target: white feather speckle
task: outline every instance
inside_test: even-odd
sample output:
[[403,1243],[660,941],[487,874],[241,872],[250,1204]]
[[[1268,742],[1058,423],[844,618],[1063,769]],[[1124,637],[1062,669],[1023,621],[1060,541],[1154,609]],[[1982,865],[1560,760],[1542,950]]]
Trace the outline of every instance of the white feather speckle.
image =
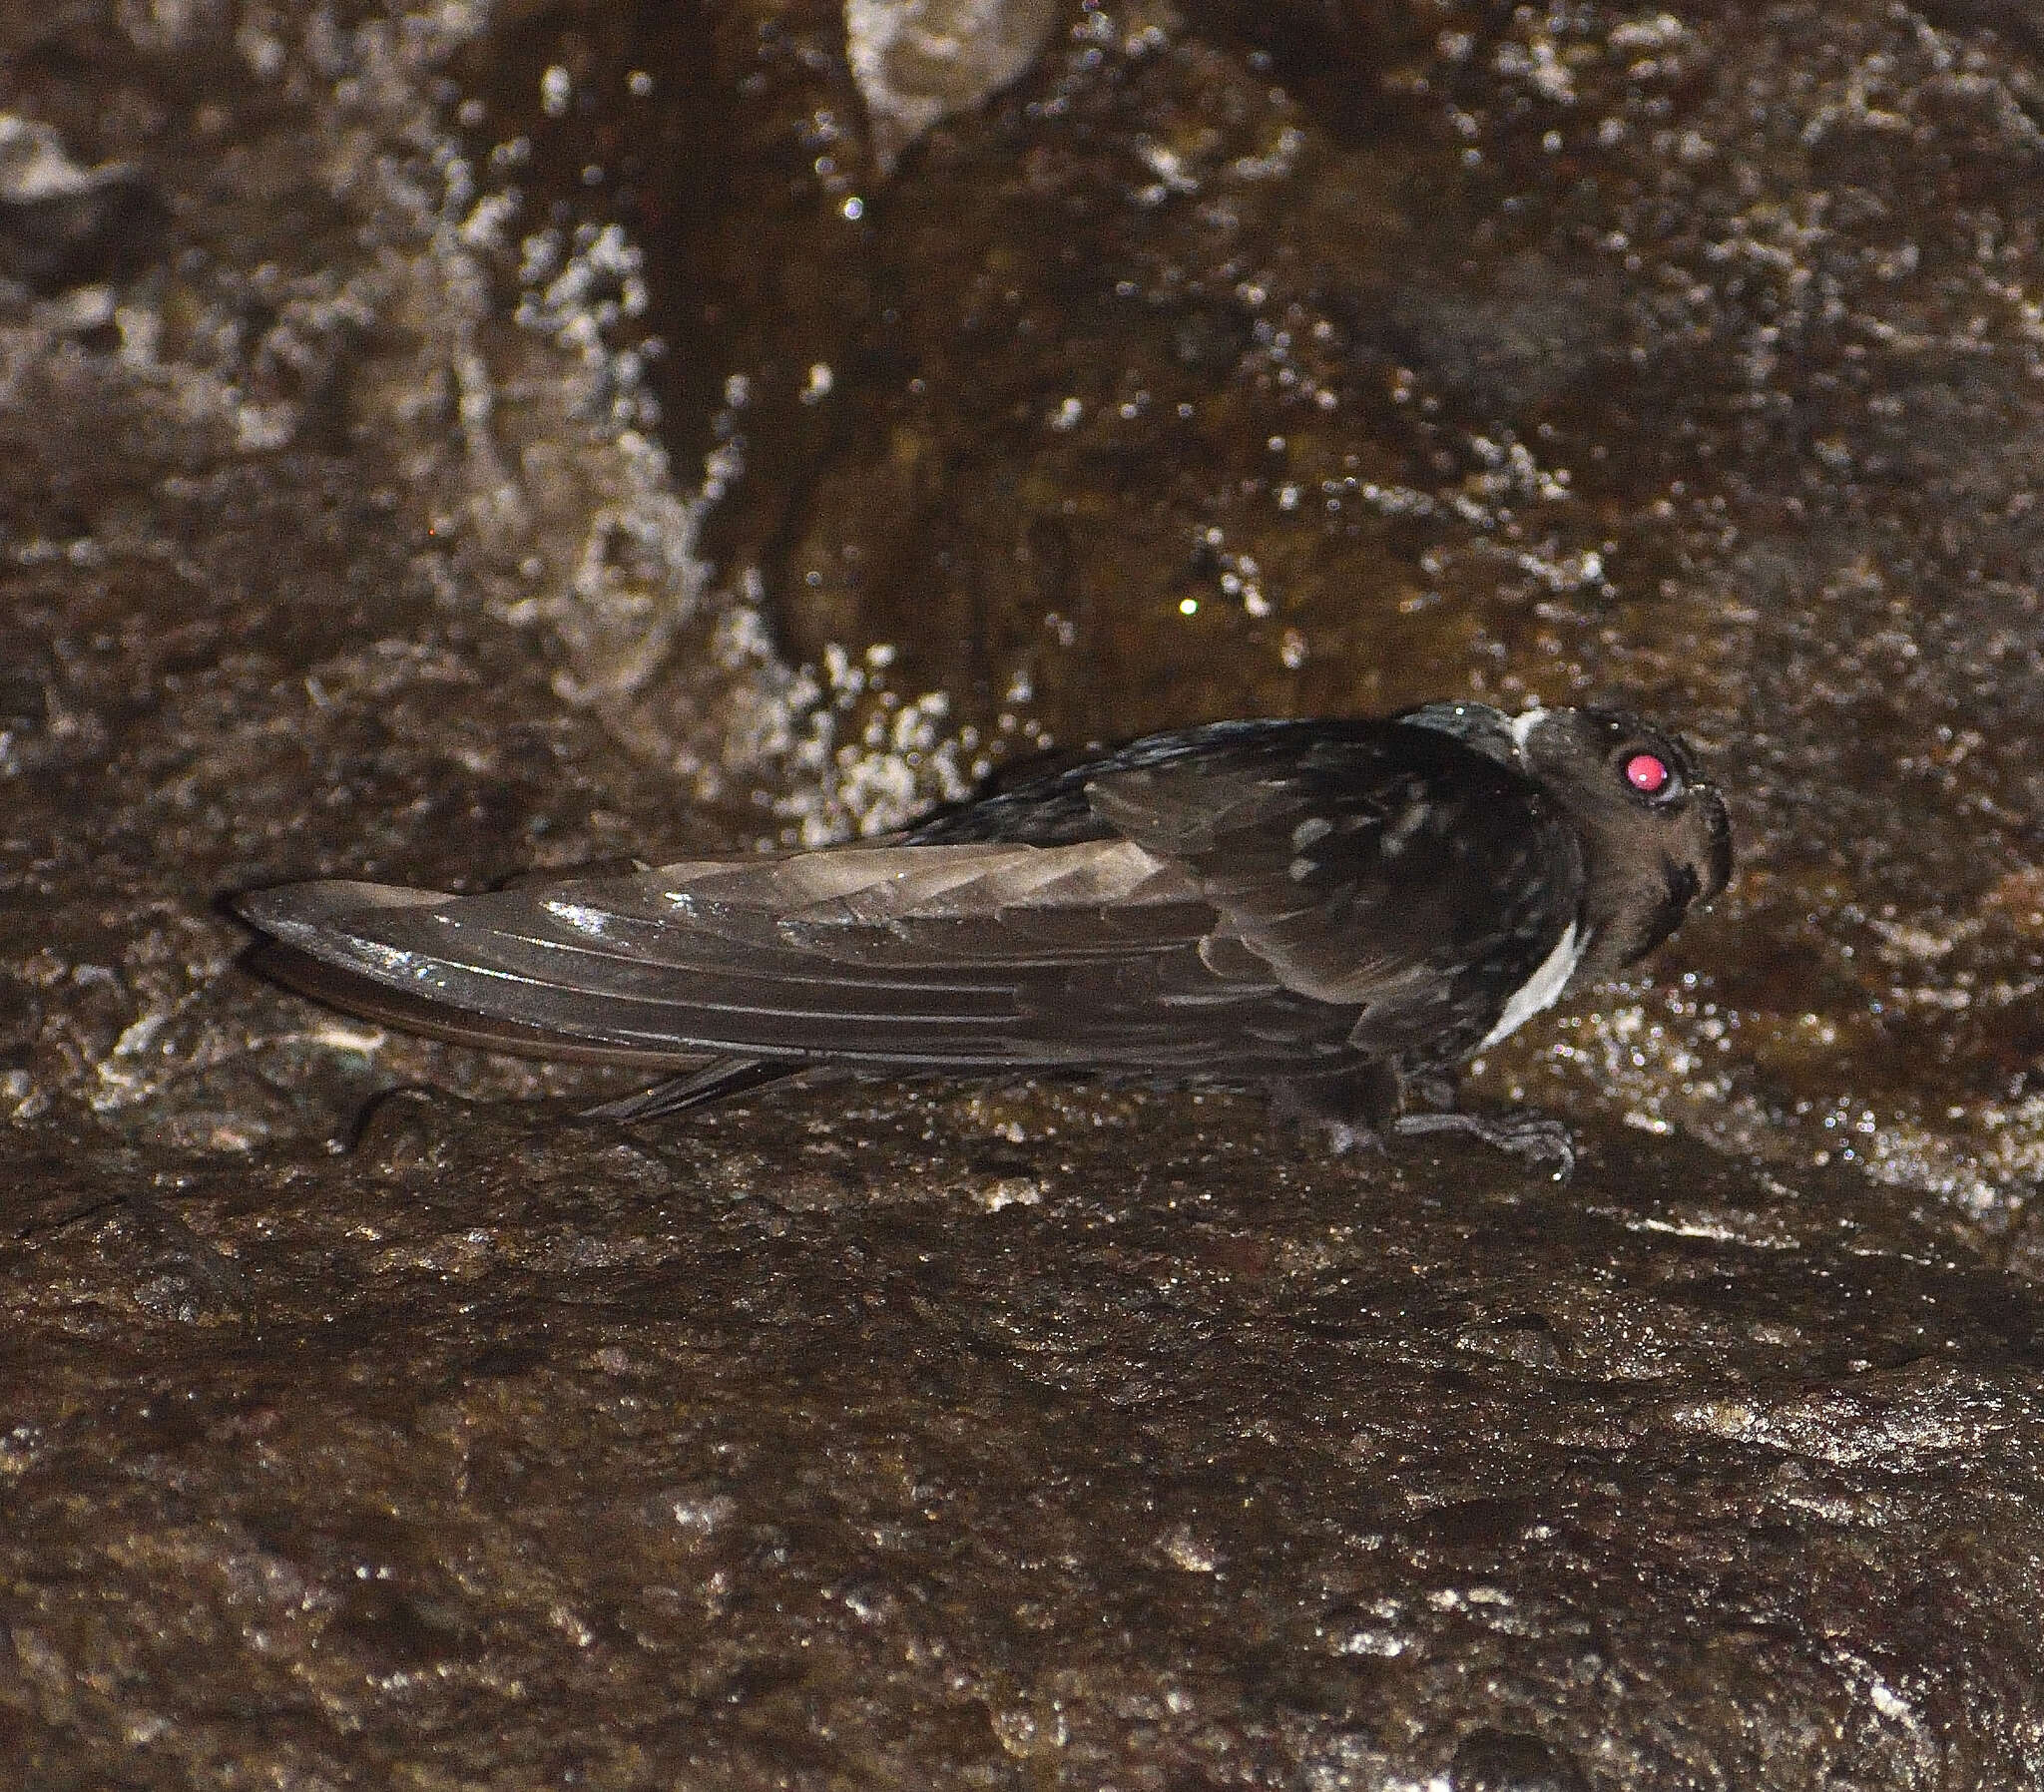
[[1548,711],[1541,707],[1535,706],[1524,711],[1509,720],[1507,727],[1513,739],[1519,757],[1523,760],[1526,756],[1531,733],[1548,717]]

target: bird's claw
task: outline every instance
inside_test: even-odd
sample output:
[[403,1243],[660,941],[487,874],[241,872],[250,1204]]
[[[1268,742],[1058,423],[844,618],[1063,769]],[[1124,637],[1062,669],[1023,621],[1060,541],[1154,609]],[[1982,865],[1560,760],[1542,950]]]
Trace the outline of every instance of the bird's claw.
[[1450,1112],[1403,1115],[1392,1121],[1392,1130],[1401,1137],[1455,1131],[1471,1134],[1489,1145],[1532,1162],[1555,1162],[1554,1180],[1567,1180],[1575,1164],[1575,1149],[1568,1128],[1559,1120],[1537,1116],[1500,1117]]

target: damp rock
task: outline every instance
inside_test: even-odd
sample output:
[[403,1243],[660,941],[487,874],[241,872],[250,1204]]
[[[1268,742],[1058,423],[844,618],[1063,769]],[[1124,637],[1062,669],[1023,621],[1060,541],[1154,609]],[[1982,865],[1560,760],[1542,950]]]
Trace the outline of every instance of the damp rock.
[[950,115],[972,109],[1025,74],[1039,57],[1057,15],[1055,0],[845,0],[845,21],[851,70],[867,110],[874,158],[883,174],[890,172],[902,153],[934,125]]
[[69,158],[57,133],[48,126],[10,115],[0,115],[0,278],[15,280],[36,294],[47,294],[90,282],[128,277],[158,253],[165,220],[161,199],[141,171],[118,163],[87,169]]

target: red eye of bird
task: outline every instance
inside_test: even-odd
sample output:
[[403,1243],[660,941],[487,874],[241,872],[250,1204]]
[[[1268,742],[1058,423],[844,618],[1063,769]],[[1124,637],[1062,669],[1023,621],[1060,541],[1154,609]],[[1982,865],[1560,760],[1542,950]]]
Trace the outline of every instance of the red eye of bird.
[[1629,756],[1624,766],[1624,775],[1633,788],[1646,795],[1652,796],[1662,792],[1670,783],[1671,773],[1665,761],[1654,753],[1642,751]]

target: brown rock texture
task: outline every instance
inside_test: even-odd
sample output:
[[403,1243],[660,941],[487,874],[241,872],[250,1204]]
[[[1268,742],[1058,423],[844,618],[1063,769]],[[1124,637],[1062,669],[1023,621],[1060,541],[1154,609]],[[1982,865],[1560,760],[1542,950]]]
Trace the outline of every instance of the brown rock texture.
[[[0,1762],[25,1787],[1208,1787],[1999,1792],[2044,1781],[2036,1185],[2044,1167],[2039,448],[2041,40],[2017,7],[1066,7],[1034,67],[879,160],[832,5],[126,6],[83,0],[0,14]],[[1533,1025],[1472,1079],[1470,1099],[1566,1115],[1584,1161],[1560,1186],[1474,1147],[1338,1157],[1231,1094],[1047,1084],[821,1086],[631,1130],[574,1120],[606,1077],[480,1058],[333,1017],[250,977],[226,896],[311,874],[477,889],[523,872],[875,831],[1024,751],[1228,713],[1368,711],[1453,696],[1624,700],[1688,727],[1736,803],[1742,882],[1636,978]]]

